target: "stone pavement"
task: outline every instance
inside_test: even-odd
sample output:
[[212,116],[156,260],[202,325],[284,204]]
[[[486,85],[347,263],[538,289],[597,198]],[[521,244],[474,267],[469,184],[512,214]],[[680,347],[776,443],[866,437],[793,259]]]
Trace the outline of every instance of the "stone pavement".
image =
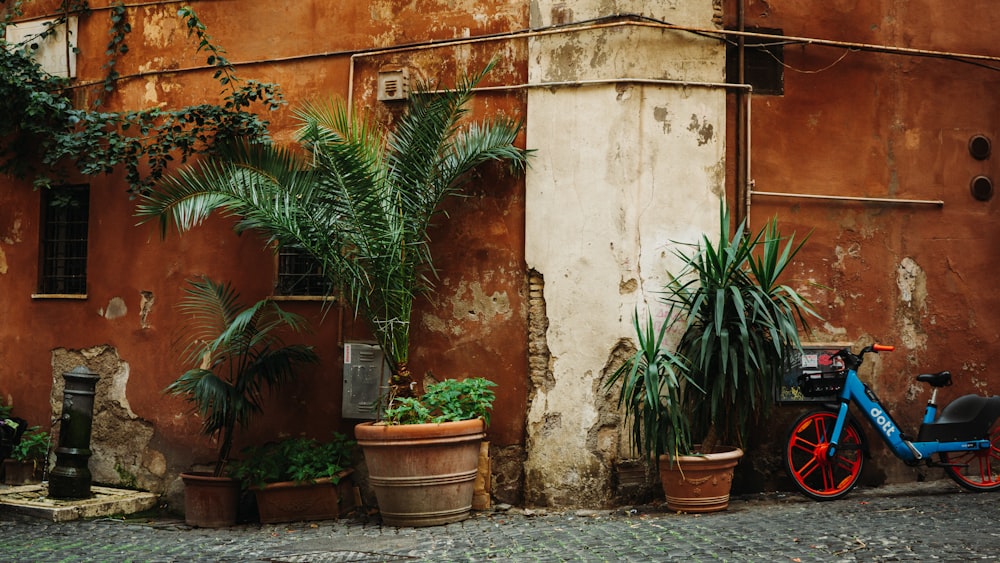
[[179,520],[156,516],[93,519],[59,523],[0,512],[0,561],[7,562],[285,562],[357,562],[594,561],[760,561],[783,562],[828,561],[962,561],[1000,558],[1000,494],[966,494],[948,480],[870,489],[858,489],[839,501],[817,503],[795,494],[774,493],[734,498],[728,511],[701,516],[670,514],[660,505],[604,510],[553,511],[514,509],[476,513],[471,519],[451,525],[416,529],[381,527],[375,518],[359,516],[333,521],[279,525],[248,524],[226,529],[192,529]]

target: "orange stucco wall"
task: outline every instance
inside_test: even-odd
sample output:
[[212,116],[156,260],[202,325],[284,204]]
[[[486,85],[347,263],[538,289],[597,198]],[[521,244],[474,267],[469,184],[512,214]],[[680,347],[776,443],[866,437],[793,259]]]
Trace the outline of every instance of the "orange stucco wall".
[[[1000,300],[996,291],[996,249],[1000,241],[997,197],[981,202],[970,196],[969,182],[978,174],[1000,179],[995,143],[1000,139],[999,100],[995,93],[1000,77],[996,70],[947,59],[792,43],[784,46],[784,96],[754,95],[752,105],[751,177],[758,191],[918,200],[942,200],[944,206],[752,196],[749,214],[756,227],[777,213],[784,232],[812,233],[793,275],[795,285],[805,292],[826,320],[814,323],[813,341],[875,342],[897,345],[897,350],[866,361],[864,377],[896,417],[904,432],[915,434],[929,391],[912,379],[919,373],[949,369],[956,381],[938,397],[944,403],[964,393],[998,393],[1000,381],[992,369],[1000,326]],[[785,35],[913,49],[999,56],[993,38],[997,14],[991,2],[964,3],[960,6],[929,1],[900,3],[886,0],[874,2],[835,1],[816,6],[791,1],[746,2],[746,28],[779,28]],[[874,432],[869,432],[878,468],[870,477],[874,480],[911,480],[914,472],[887,454]],[[982,162],[969,156],[968,140],[979,133],[994,141],[994,155]],[[770,438],[782,438],[787,428],[783,418],[762,433]],[[729,22],[735,27],[736,5],[730,1]],[[782,406],[778,415],[790,416],[796,409]],[[774,475],[782,474],[775,460],[771,460]]]
[[[37,284],[39,196],[27,183],[0,177],[0,397],[33,423],[48,426],[54,349],[81,350],[108,344],[129,367],[126,396],[133,413],[156,427],[153,441],[173,471],[213,459],[214,445],[198,433],[199,424],[181,400],[163,395],[162,389],[186,368],[176,361],[181,318],[174,310],[186,278],[204,274],[220,280],[232,279],[247,303],[271,294],[275,261],[260,238],[232,233],[228,220],[217,218],[191,232],[161,240],[154,225],[137,226],[122,176],[92,177],[87,300],[31,299]],[[423,2],[287,2],[210,0],[192,3],[216,45],[223,46],[241,77],[280,84],[289,105],[269,115],[275,140],[290,141],[296,127],[291,110],[304,100],[333,96],[348,97],[388,121],[396,108],[375,101],[377,69],[390,64],[406,66],[414,79],[451,84],[460,73],[477,71],[495,56],[502,60],[486,83],[523,83],[526,72],[523,44],[511,39],[460,46],[391,50],[398,45],[499,33],[526,27],[527,7],[518,3]],[[449,218],[442,217],[433,232],[433,248],[440,274],[437,293],[416,307],[411,366],[418,377],[429,371],[437,377],[485,376],[500,384],[489,440],[500,448],[522,445],[526,394],[526,282],[523,263],[523,179],[509,176],[503,169],[486,168],[469,191],[469,197],[448,202]],[[119,59],[117,69],[123,77],[103,107],[124,110],[219,101],[221,89],[177,14],[179,2],[129,2],[129,53]],[[350,306],[325,311],[320,302],[285,302],[283,307],[309,317],[315,333],[303,339],[317,347],[323,362],[271,397],[264,413],[240,439],[240,445],[300,433],[322,438],[332,431],[349,432],[356,421],[341,419],[341,341],[367,338],[362,322],[353,320]],[[108,27],[107,2],[91,1],[92,12],[80,17],[77,84],[98,83],[103,79]],[[511,116],[523,116],[524,94],[500,91],[476,96],[474,115],[501,112]],[[127,314],[114,319],[102,315],[110,301],[116,297],[126,302]],[[83,86],[74,91],[77,104],[89,104],[96,88]],[[27,5],[25,18],[47,13],[52,7],[40,2]],[[150,294],[154,302],[140,312]]]
[[[968,155],[968,138],[978,133],[999,141],[997,71],[945,58],[792,42],[784,46],[784,96],[752,95],[750,165],[756,191],[942,201],[943,206],[751,196],[749,212],[754,227],[777,214],[783,231],[812,234],[788,281],[814,301],[822,317],[805,340],[895,343],[897,351],[871,361],[862,374],[908,432],[914,432],[927,392],[911,380],[919,372],[951,369],[957,383],[940,395],[944,402],[967,392],[997,392],[991,365],[1000,325],[994,257],[1000,238],[996,197],[982,202],[971,197],[968,182],[981,173],[997,181],[997,154],[981,162]],[[225,220],[217,219],[190,233],[161,240],[152,226],[137,227],[121,175],[90,179],[92,193],[88,300],[32,300],[37,278],[39,195],[26,183],[0,177],[0,396],[31,422],[46,425],[55,351],[110,345],[129,366],[126,395],[133,412],[156,429],[150,446],[162,452],[173,471],[212,457],[213,449],[182,402],[160,392],[184,368],[175,361],[180,318],[172,311],[187,277],[203,274],[234,281],[249,301],[270,294],[274,261],[257,237],[234,235]],[[504,36],[528,27],[529,3],[428,0],[364,2],[205,0],[193,3],[215,43],[224,46],[242,78],[279,83],[290,106],[269,115],[275,140],[290,141],[295,125],[291,109],[302,100],[330,96],[348,97],[388,122],[396,108],[375,100],[376,71],[388,65],[406,66],[414,78],[449,83],[461,71],[476,70],[495,56],[501,60],[485,85],[522,84],[527,80],[527,40]],[[431,237],[440,275],[437,294],[420,304],[414,319],[412,369],[440,377],[483,375],[500,383],[490,439],[517,466],[517,449],[523,447],[527,390],[527,287],[524,260],[524,180],[487,167],[466,198],[453,200]],[[818,6],[786,0],[744,1],[746,28],[781,28],[786,35],[911,49],[996,56],[993,0],[962,3],[835,0]],[[179,2],[129,2],[129,52],[118,61],[122,79],[104,107],[123,110],[220,100],[220,89],[176,14]],[[366,337],[362,326],[335,308],[325,315],[320,303],[296,302],[285,306],[310,318],[316,331],[308,340],[319,348],[324,362],[275,395],[242,443],[301,433],[322,437],[332,430],[349,431],[354,421],[341,419],[341,341]],[[78,72],[77,104],[89,104],[102,79],[108,33],[107,0],[91,0],[93,12],[80,18]],[[740,470],[773,479],[783,473],[774,446],[802,407],[782,406],[763,424],[751,458]],[[485,91],[475,97],[474,114],[526,115],[523,89]],[[908,480],[912,471],[889,457],[870,432],[877,457],[869,481]],[[729,182],[735,177],[735,94],[730,94],[727,140]],[[29,2],[25,18],[50,13],[58,0]],[[113,319],[104,314],[113,298],[124,300],[128,313]],[[737,25],[737,0],[724,1],[727,28]],[[730,184],[730,201],[742,201],[745,193]],[[457,37],[471,40],[460,44],[433,44]],[[155,299],[143,312],[143,291]]]

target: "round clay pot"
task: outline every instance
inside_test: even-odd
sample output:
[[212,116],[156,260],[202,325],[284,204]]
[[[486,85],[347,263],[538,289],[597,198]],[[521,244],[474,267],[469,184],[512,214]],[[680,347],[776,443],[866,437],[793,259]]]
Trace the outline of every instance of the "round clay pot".
[[214,477],[209,473],[193,472],[180,474],[185,486],[184,492],[185,500],[185,523],[191,526],[216,528],[234,526],[237,522],[240,492],[240,482],[234,479],[226,477]]
[[666,498],[668,509],[675,512],[700,513],[721,511],[728,508],[734,469],[743,455],[743,450],[733,447],[718,447],[715,452],[708,454],[679,456],[673,459],[667,455],[661,455],[659,460],[660,476]]
[[387,425],[368,422],[355,426],[356,441],[363,449],[371,484],[374,489],[384,524],[394,526],[433,526],[465,520],[470,515],[478,464],[481,439],[485,437],[485,425],[481,419],[463,421],[425,424]]

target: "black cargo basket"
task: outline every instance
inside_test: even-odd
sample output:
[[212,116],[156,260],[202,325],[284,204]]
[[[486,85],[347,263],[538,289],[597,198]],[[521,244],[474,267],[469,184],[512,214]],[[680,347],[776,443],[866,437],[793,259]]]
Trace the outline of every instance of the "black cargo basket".
[[847,376],[846,370],[838,370],[840,371],[818,372],[808,372],[801,375],[798,379],[799,388],[802,394],[807,397],[820,397],[836,395],[840,392],[846,382]]

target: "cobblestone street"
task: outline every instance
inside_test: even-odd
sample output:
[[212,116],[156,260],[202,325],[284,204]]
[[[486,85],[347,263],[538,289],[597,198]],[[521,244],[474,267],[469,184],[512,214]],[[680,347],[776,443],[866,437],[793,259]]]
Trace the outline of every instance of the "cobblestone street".
[[244,525],[226,529],[191,529],[180,520],[148,516],[122,519],[107,518],[59,523],[0,513],[0,561],[9,562],[99,561],[188,562],[363,562],[394,561],[430,562],[461,561],[806,561],[991,560],[1000,558],[1000,496],[965,493],[947,480],[856,491],[840,501],[817,503],[789,493],[734,498],[727,512],[699,516],[670,514],[655,506],[598,511],[551,511],[514,509],[479,513],[465,522],[440,527],[409,529],[385,527],[364,518],[284,525]]

